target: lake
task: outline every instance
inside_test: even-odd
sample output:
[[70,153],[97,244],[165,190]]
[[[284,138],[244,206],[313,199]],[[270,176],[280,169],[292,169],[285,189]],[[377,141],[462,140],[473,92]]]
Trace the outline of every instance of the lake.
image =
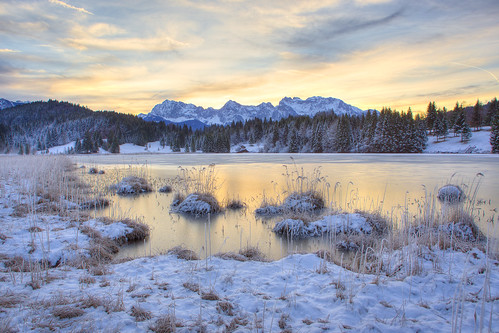
[[[216,197],[221,201],[237,198],[246,203],[246,208],[239,211],[228,211],[209,217],[190,217],[169,212],[174,195],[156,192],[129,197],[111,196],[111,206],[96,213],[101,216],[138,218],[151,227],[151,235],[147,241],[124,246],[120,252],[120,257],[134,257],[160,253],[180,244],[196,252],[202,257],[220,252],[236,251],[247,246],[257,246],[268,258],[277,259],[295,252],[312,252],[330,245],[327,237],[302,240],[287,239],[275,235],[271,230],[277,219],[259,219],[253,211],[261,205],[263,198],[285,198],[288,181],[296,179],[295,171],[310,176],[313,172],[320,173],[321,183],[328,192],[327,199],[333,207],[349,211],[357,209],[369,211],[379,210],[396,221],[400,221],[403,215],[417,215],[420,204],[429,193],[436,193],[439,187],[450,183],[461,186],[465,191],[480,182],[475,213],[476,219],[482,231],[499,235],[496,229],[499,203],[499,155],[359,154],[139,154],[135,155],[81,155],[73,157],[77,164],[87,166],[80,171],[87,181],[103,191],[105,187],[130,174],[138,174],[149,179],[156,190],[178,175],[180,166],[192,170],[214,164],[217,177]],[[106,171],[106,175],[87,175],[88,167],[95,167]],[[289,177],[283,175],[286,171],[293,174]]]

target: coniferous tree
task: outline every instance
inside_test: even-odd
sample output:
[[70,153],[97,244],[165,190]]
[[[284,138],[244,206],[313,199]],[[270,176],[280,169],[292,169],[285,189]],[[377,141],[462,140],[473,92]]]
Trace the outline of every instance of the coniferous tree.
[[191,141],[191,146],[190,144],[191,152],[195,153],[196,151],[196,142],[194,136],[192,136]]
[[323,151],[323,130],[322,125],[318,124],[314,129],[312,135],[312,148],[311,148],[313,153],[322,153]]
[[290,132],[290,136],[289,141],[288,139],[289,145],[288,152],[291,153],[298,153],[299,151],[299,146],[297,132],[294,130]]
[[335,138],[335,148],[337,152],[344,153],[350,152],[352,147],[352,135],[350,122],[348,116],[342,116],[339,120]]
[[427,108],[426,118],[428,130],[433,131],[435,126],[435,122],[437,118],[437,111],[435,102],[430,102]]
[[482,116],[481,117],[482,108],[483,108],[481,103],[478,99],[474,107],[473,108],[472,119],[471,124],[478,132],[481,128]]
[[426,126],[424,119],[421,119],[419,115],[417,115],[415,120],[416,126],[417,152],[422,152],[426,149],[428,140],[428,138]]
[[490,140],[491,148],[492,153],[499,153],[499,114],[497,114],[492,118],[491,123],[491,129]]
[[433,133],[434,131],[435,136],[437,136],[437,142],[441,137],[445,142],[445,139],[448,133],[448,125],[445,107],[443,110],[439,110],[437,114],[437,117],[434,124],[434,128]]
[[499,102],[496,97],[494,99],[490,101],[490,103],[488,107],[486,116],[485,121],[484,121],[486,125],[491,125],[492,119],[493,119],[495,115],[499,114]]
[[464,127],[467,126],[466,119],[464,111],[462,107],[458,107],[454,109],[457,114],[454,124],[453,128],[454,134],[454,136],[457,136],[462,133]]
[[467,142],[471,139],[472,135],[471,129],[469,125],[465,122],[463,127],[461,131],[461,142]]
[[80,139],[76,139],[74,150],[75,150],[75,153],[82,153],[82,147]]

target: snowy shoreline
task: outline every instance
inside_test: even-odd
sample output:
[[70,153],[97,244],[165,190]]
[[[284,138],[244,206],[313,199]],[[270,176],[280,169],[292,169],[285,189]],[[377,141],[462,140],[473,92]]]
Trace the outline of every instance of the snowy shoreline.
[[[370,263],[366,257],[363,268],[350,271],[346,262],[339,262],[327,253],[295,254],[276,261],[241,261],[214,256],[201,260],[183,260],[172,254],[162,254],[118,262],[76,266],[70,261],[52,259],[51,266],[39,264],[38,259],[48,258],[64,249],[86,254],[89,236],[77,233],[78,224],[96,228],[104,237],[122,237],[127,227],[121,223],[107,224],[89,218],[80,222],[72,215],[64,216],[45,209],[47,203],[38,196],[33,183],[43,179],[22,170],[26,161],[34,161],[19,157],[19,164],[0,159],[3,167],[0,176],[0,212],[2,227],[0,235],[0,332],[28,331],[115,331],[126,332],[157,331],[261,332],[274,331],[338,331],[360,332],[371,331],[394,332],[419,330],[436,332],[486,330],[497,331],[499,319],[499,262],[478,248],[473,248],[465,252],[411,243],[392,249],[383,248],[372,254],[380,259]],[[7,263],[15,256],[23,258],[28,265],[18,271]],[[28,157],[42,161],[35,168],[56,158],[52,157]],[[25,212],[14,208],[23,202],[29,207]],[[48,165],[39,172],[55,169],[54,165]]]

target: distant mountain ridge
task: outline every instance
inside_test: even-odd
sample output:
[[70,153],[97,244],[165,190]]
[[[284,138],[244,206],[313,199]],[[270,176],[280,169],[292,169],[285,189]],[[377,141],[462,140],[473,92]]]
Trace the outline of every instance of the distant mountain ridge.
[[245,121],[256,118],[277,120],[291,116],[300,116],[304,115],[313,116],[320,112],[334,111],[337,115],[347,114],[348,115],[361,115],[364,111],[335,98],[314,96],[307,99],[284,97],[276,107],[271,103],[262,103],[256,106],[248,105],[242,105],[234,101],[230,100],[220,109],[215,109],[211,107],[205,108],[191,104],[170,100],[166,100],[162,103],[157,105],[147,114],[139,114],[140,117],[147,121],[161,121],[177,123],[181,123],[195,120],[209,125],[216,124],[224,125],[239,121]]
[[12,101],[2,98],[0,98],[0,110],[1,110],[19,105],[25,104],[30,102],[18,101]]

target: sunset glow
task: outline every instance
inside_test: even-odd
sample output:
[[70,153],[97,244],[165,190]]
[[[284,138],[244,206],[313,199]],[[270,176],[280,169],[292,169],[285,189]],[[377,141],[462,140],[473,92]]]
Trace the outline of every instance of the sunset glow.
[[167,98],[205,106],[221,107],[229,98],[243,104],[276,103],[285,96],[309,97],[317,95],[335,97],[363,109],[387,106],[400,110],[424,111],[429,101],[435,100],[438,106],[454,107],[456,100],[470,106],[478,99],[485,101],[499,95],[499,2],[495,0],[461,1],[409,0],[305,1],[221,0],[135,1],[55,0],[21,1],[5,0],[0,5],[0,97],[12,100],[45,100],[52,98],[82,104],[96,110],[113,110],[129,113],[146,113]]

